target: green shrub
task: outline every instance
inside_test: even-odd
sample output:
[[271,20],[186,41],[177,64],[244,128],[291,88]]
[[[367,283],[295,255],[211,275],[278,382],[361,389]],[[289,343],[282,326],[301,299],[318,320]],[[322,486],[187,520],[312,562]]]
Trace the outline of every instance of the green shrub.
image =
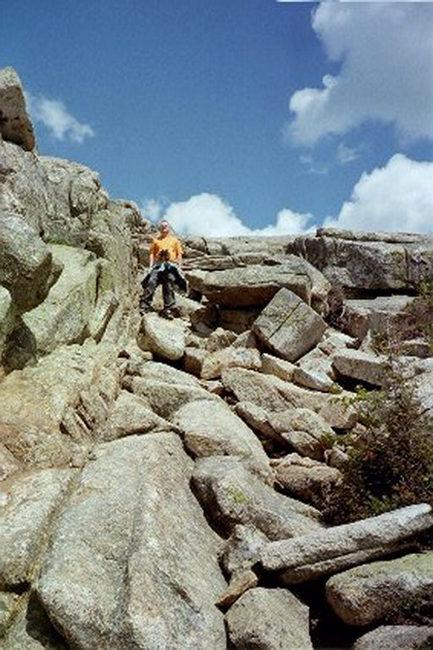
[[400,507],[421,502],[431,502],[433,498],[433,421],[425,416],[414,392],[413,384],[405,378],[398,361],[390,360],[390,369],[387,382],[382,390],[369,392],[362,388],[358,393],[359,416],[362,430],[356,434],[346,435],[342,441],[349,458],[343,470],[343,480],[324,496],[325,516],[331,523],[342,523],[375,515]]

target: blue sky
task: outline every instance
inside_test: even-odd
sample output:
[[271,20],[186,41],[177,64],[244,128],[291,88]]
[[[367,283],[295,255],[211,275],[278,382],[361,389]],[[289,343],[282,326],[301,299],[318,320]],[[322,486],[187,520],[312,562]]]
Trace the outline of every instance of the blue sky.
[[[167,212],[177,229],[200,234],[241,234],[249,229],[263,229],[283,213],[278,231],[309,228],[332,216],[337,225],[392,229],[433,230],[426,212],[433,216],[432,174],[433,104],[433,4],[375,6],[329,3],[330,7],[269,0],[85,0],[37,0],[16,0],[0,20],[0,64],[15,66],[29,94],[41,153],[79,161],[98,171],[112,196],[133,199],[155,215]],[[385,203],[393,187],[399,189],[391,204]]]

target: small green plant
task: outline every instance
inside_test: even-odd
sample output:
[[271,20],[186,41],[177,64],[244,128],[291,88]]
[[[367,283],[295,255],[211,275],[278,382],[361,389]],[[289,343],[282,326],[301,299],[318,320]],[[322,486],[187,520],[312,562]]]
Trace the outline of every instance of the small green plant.
[[324,499],[326,518],[333,523],[342,523],[375,515],[403,506],[421,502],[433,502],[433,422],[424,414],[415,394],[413,384],[404,376],[398,362],[390,359],[390,369],[385,386],[379,391],[360,390],[357,397],[360,426],[356,434],[348,435],[341,441],[348,456],[348,461],[343,470],[343,478],[335,487],[331,487]]

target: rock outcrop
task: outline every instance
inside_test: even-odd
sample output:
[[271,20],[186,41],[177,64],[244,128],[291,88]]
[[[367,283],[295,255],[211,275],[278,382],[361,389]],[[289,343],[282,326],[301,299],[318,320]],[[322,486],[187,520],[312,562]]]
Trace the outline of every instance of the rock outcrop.
[[[153,229],[132,202],[110,198],[95,172],[80,164],[39,155],[18,75],[10,68],[0,71],[0,644],[3,649],[124,650],[259,648],[304,650],[327,645],[322,635],[330,615],[340,617],[341,650],[358,635],[354,648],[420,648],[431,640],[432,544],[433,519],[430,504],[418,503],[382,514],[338,526],[329,523],[323,496],[342,485],[355,448],[367,429],[354,387],[360,381],[367,392],[387,385],[390,360],[374,348],[384,331],[407,321],[407,309],[416,307],[415,284],[433,274],[433,237],[320,230],[314,235],[276,237],[186,238],[184,266],[190,285],[189,295],[179,297],[177,316],[171,321],[160,316],[161,296],[155,295],[155,312],[139,316],[138,293]],[[419,403],[427,441],[433,416],[433,363],[428,328],[404,339],[397,354],[404,378]],[[335,282],[345,288],[346,296],[335,293]],[[313,586],[291,586],[319,579]]]

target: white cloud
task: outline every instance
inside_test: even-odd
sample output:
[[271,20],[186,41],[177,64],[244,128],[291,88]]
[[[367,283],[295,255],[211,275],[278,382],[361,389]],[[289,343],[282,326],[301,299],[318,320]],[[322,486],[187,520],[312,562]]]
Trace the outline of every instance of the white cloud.
[[74,116],[69,113],[66,107],[61,101],[48,98],[42,95],[38,96],[26,92],[26,100],[32,117],[35,121],[43,123],[55,139],[63,141],[67,139],[81,144],[87,137],[92,137],[96,134],[90,125],[84,123],[80,123]]
[[360,157],[360,150],[357,148],[352,148],[347,146],[343,143],[339,143],[336,154],[338,160],[342,165],[347,164],[356,160]]
[[330,60],[342,64],[338,75],[324,75],[321,88],[305,88],[294,93],[290,101],[290,109],[294,115],[287,129],[294,143],[309,146],[314,144],[323,136],[331,134],[343,134],[369,120],[393,124],[401,138],[433,137],[433,8],[432,4],[400,3],[350,3],[322,2],[312,15],[312,27],[321,41]]
[[260,229],[252,229],[245,225],[235,213],[232,207],[217,195],[205,193],[190,197],[187,201],[172,203],[167,209],[164,216],[170,223],[175,231],[186,236],[191,235],[213,237],[220,237],[254,235],[260,235],[269,236],[300,233],[306,230],[312,215],[296,213],[289,209],[283,209],[277,214],[275,223]]
[[433,233],[433,162],[420,162],[412,160],[401,154],[396,154],[381,168],[376,168],[370,173],[364,173],[354,187],[350,200],[344,203],[337,218],[327,218],[324,225],[354,230],[415,232],[426,233]]
[[157,221],[161,218],[162,212],[164,208],[164,201],[159,199],[145,199],[140,206],[140,210],[144,218],[148,219],[152,221]]

